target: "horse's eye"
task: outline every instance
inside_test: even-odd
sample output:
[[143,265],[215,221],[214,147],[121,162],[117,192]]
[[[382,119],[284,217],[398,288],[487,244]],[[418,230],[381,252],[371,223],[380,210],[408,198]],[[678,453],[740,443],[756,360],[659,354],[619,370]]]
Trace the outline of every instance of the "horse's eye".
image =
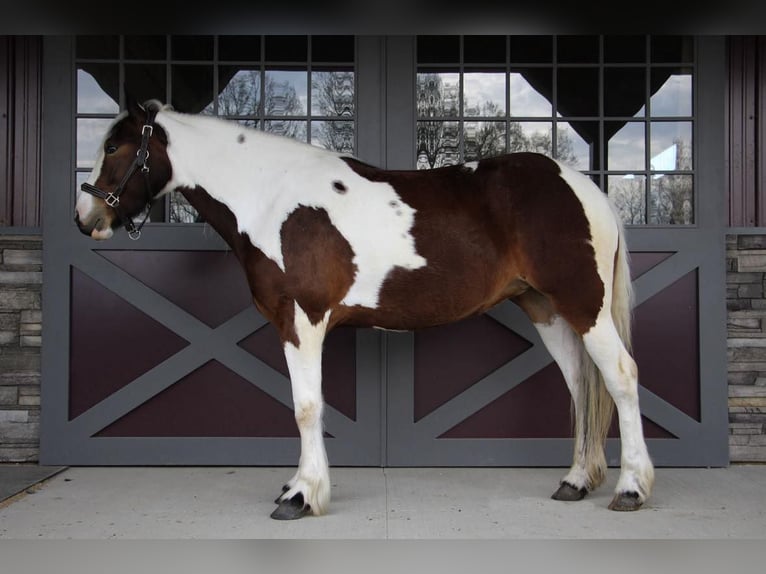
[[112,154],[116,152],[117,151],[117,147],[113,145],[107,145],[105,148],[105,152],[108,154]]

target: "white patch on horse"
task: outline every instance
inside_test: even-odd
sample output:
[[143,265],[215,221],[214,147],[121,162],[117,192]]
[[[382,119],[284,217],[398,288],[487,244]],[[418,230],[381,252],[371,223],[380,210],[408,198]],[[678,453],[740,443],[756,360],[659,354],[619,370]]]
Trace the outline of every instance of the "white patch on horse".
[[[236,135],[242,132],[242,126],[213,118],[162,111],[155,121],[166,130],[169,142],[167,152],[173,168],[173,177],[164,191],[183,186],[204,188],[213,198],[225,204],[236,217],[239,232],[247,233],[253,244],[285,271],[280,233],[283,223],[300,206],[324,209],[332,223],[349,244],[354,254],[353,262],[357,270],[354,282],[341,303],[376,308],[381,287],[388,274],[396,267],[411,270],[426,266],[426,260],[417,253],[411,232],[416,211],[403,202],[392,186],[383,182],[372,182],[355,173],[338,154],[299,142],[259,131],[249,131],[245,142],[238,143]],[[347,192],[339,194],[332,184],[337,181],[343,182]],[[390,207],[392,201],[398,202],[396,210]]]
[[462,166],[469,170],[473,172],[475,172],[478,167],[479,163],[478,161],[470,161],[472,162],[467,162]]

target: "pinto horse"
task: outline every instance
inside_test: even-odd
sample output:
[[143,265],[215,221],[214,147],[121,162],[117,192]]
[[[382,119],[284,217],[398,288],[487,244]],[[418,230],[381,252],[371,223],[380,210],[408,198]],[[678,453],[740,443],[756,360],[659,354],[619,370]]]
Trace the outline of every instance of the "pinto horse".
[[330,499],[329,469],[322,432],[321,366],[323,339],[338,324],[408,331],[452,322],[483,312],[508,298],[526,312],[561,371],[574,401],[574,461],[552,498],[578,501],[604,481],[606,470],[604,443],[616,404],[621,438],[621,469],[611,510],[637,510],[650,494],[655,474],[644,440],[638,401],[636,364],[630,353],[632,292],[624,232],[611,202],[588,177],[547,156],[531,153],[518,153],[427,171],[384,171],[353,158],[212,117],[182,114],[153,100],[141,105],[130,102],[107,131],[92,174],[78,194],[75,219],[81,231],[95,239],[108,239],[121,224],[136,238],[141,232],[132,219],[165,192],[179,191],[229,245],[245,270],[256,308],[277,328],[289,369],[295,417],[300,434],[301,454],[296,474],[284,485],[272,518],[289,519],[327,512]]

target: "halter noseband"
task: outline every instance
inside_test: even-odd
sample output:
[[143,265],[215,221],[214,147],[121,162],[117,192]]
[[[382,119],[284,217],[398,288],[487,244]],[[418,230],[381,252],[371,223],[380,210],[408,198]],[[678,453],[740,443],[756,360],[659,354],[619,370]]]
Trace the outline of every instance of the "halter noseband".
[[[141,230],[148,218],[154,200],[151,193],[149,178],[148,148],[149,140],[153,132],[153,125],[157,110],[151,108],[147,113],[147,119],[142,129],[141,147],[137,150],[136,157],[114,192],[106,192],[86,182],[81,185],[81,190],[104,200],[108,206],[114,210],[128,233],[130,239],[135,240],[139,239],[141,235]],[[140,166],[144,178],[146,196],[145,205],[150,206],[140,224],[136,226],[131,218],[126,216],[120,207],[120,196],[124,191],[126,184]]]

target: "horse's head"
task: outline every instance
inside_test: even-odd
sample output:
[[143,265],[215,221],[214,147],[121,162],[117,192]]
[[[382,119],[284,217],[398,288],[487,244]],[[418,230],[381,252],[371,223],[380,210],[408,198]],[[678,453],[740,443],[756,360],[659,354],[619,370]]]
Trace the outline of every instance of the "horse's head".
[[126,111],[117,117],[106,134],[90,177],[78,192],[75,214],[75,220],[81,232],[95,239],[109,239],[113,234],[113,230],[121,225],[125,226],[133,238],[137,238],[138,230],[131,219],[142,212],[165,187],[171,176],[171,169],[166,150],[167,138],[163,129],[154,123],[157,112],[163,107],[159,102],[151,101],[142,106],[130,100]]

